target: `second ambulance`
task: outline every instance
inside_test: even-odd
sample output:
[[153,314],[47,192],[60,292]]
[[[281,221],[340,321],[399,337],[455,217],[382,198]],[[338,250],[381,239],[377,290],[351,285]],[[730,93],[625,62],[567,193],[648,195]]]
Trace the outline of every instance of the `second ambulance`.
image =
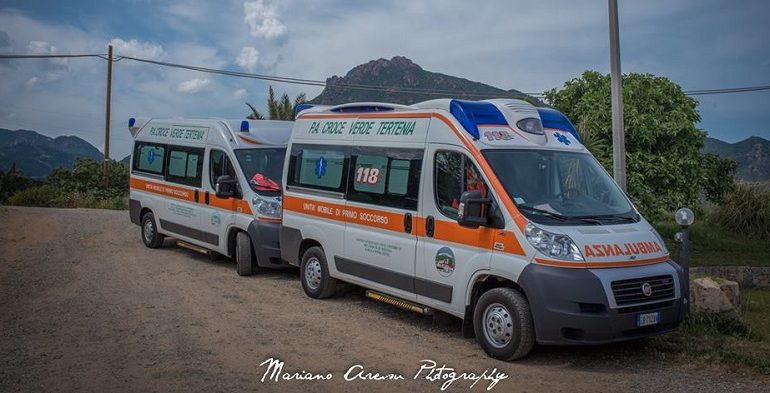
[[463,319],[463,333],[475,337],[489,356],[509,361],[526,355],[537,344],[592,344],[627,340],[670,331],[678,325],[685,313],[681,268],[671,260],[663,241],[593,156],[585,149],[572,125],[561,113],[512,99],[477,101],[440,99],[407,106],[378,103],[356,103],[330,107],[316,106],[300,111],[294,124],[284,167],[283,223],[280,238],[282,259],[301,268],[301,283],[307,295],[316,299],[332,296],[339,280],[366,287],[368,296],[417,311],[439,310]]

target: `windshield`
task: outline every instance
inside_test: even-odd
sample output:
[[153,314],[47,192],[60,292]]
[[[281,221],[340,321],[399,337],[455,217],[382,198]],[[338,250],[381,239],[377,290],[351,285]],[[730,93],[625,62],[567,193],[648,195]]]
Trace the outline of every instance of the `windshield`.
[[628,222],[636,222],[639,218],[625,196],[598,162],[590,154],[558,151],[538,150],[485,150],[483,154],[502,183],[505,190],[523,214],[533,221],[551,224],[600,224]]
[[280,195],[281,189],[281,183],[282,172],[286,150],[285,148],[255,148],[251,149],[239,149],[234,152],[241,168],[248,181],[250,187],[257,193],[270,196],[275,196]]

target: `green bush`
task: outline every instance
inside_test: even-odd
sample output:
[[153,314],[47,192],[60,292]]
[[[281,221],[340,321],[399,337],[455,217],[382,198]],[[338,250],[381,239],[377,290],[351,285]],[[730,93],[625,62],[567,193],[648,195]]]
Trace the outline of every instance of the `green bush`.
[[723,201],[716,209],[713,216],[713,222],[719,226],[750,238],[770,240],[770,187],[754,183],[738,183],[732,191],[724,197]]
[[55,187],[48,185],[43,185],[22,190],[17,192],[10,197],[7,202],[9,205],[22,206],[49,207],[53,207],[55,200],[60,196],[58,191]]

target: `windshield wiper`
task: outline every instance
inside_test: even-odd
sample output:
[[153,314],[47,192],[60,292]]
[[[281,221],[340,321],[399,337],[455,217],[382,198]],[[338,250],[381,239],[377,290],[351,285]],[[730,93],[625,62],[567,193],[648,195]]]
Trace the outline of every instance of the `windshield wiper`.
[[569,220],[569,218],[560,214],[549,211],[528,206],[522,205],[517,205],[518,209],[540,214],[563,221]]
[[633,216],[617,215],[603,215],[581,216],[577,216],[572,218],[587,219],[601,221],[613,221],[634,222],[638,222],[639,218],[638,214],[634,214]]
[[544,215],[548,217],[556,219],[560,221],[573,221],[575,220],[587,223],[602,225],[601,221],[591,217],[565,216],[560,214],[545,210],[523,205],[516,206],[521,210],[525,210],[527,211]]

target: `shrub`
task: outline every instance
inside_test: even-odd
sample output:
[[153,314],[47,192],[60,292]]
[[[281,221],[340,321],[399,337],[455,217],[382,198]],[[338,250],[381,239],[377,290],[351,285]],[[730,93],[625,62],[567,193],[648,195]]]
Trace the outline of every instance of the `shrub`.
[[733,190],[724,199],[722,204],[718,206],[713,217],[714,223],[724,228],[750,238],[765,239],[770,240],[770,187],[754,183],[738,183]]
[[8,199],[8,204],[18,206],[53,207],[55,200],[60,197],[58,190],[56,188],[49,185],[44,185],[30,188],[23,190],[17,192]]

